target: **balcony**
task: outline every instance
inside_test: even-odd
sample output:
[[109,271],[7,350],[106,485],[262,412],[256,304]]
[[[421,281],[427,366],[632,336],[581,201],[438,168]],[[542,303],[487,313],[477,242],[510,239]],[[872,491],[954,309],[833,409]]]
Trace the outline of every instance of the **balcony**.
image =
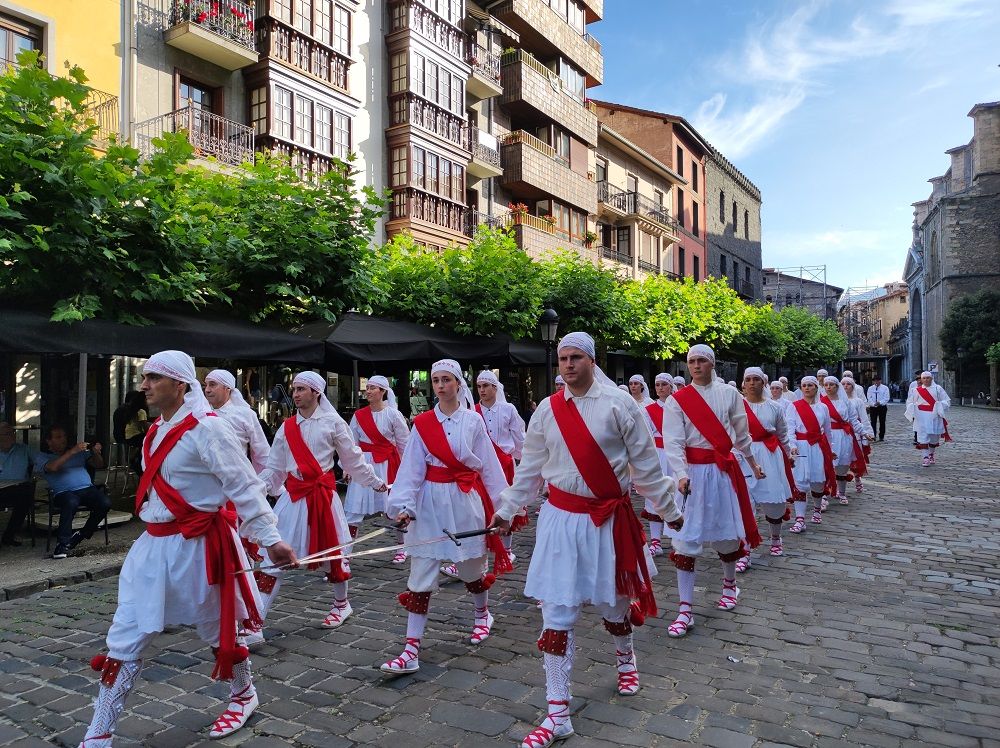
[[604,7],[604,0],[582,0],[586,13],[585,20],[587,24],[593,23],[603,19]]
[[344,93],[348,93],[348,75],[351,59],[327,45],[321,43],[277,19],[267,18],[257,30],[258,50],[269,58],[277,61],[303,72]]
[[195,149],[197,157],[211,159],[232,166],[237,166],[244,162],[253,160],[253,128],[191,106],[146,120],[135,125],[135,147],[143,154],[149,157],[155,150],[154,139],[160,137],[165,133],[185,133],[189,141]]
[[583,36],[574,29],[554,10],[541,0],[508,0],[492,8],[490,12],[520,35],[523,48],[537,50],[544,57],[564,56],[578,66],[586,75],[588,87],[600,85],[603,80],[603,59],[599,43],[588,34]]
[[253,64],[258,60],[254,37],[254,7],[249,3],[232,0],[171,0],[168,27],[164,32],[165,43],[231,71]]
[[468,48],[466,60],[472,68],[472,74],[466,85],[466,94],[478,101],[498,96],[503,92],[501,81],[500,62],[500,55],[487,49],[470,38],[468,42]]
[[299,176],[305,179],[309,175],[322,175],[334,168],[337,163],[332,157],[307,149],[270,135],[256,136],[255,143],[255,149],[259,151],[268,151],[273,154],[285,157],[293,168],[298,172]]
[[556,121],[589,146],[597,144],[597,116],[585,103],[567,90],[559,76],[537,60],[533,55],[522,50],[514,50],[504,54],[501,60],[501,72],[503,84],[503,93],[501,101],[512,116],[524,119],[537,120],[539,114],[547,119]]
[[641,259],[637,262],[639,271],[651,274],[660,274],[660,269],[657,264]]
[[472,152],[473,148],[470,142],[470,130],[466,121],[462,118],[435,104],[412,93],[397,94],[390,99],[390,126],[408,126],[418,128],[434,135],[467,152]]
[[668,241],[675,242],[679,241],[677,222],[669,214],[666,207],[636,192],[628,192],[605,181],[600,181],[598,185],[598,214],[614,218],[634,219],[640,222],[643,230],[657,236],[666,237]]
[[741,298],[746,299],[753,299],[755,296],[754,290],[752,282],[746,280],[740,281],[733,280],[733,287]]
[[502,173],[499,142],[495,136],[474,127],[470,127],[468,140],[472,149],[472,159],[467,168],[468,175],[485,179],[500,176]]
[[443,51],[460,59],[466,59],[466,49],[468,42],[466,34],[416,0],[400,0],[389,5],[389,35],[408,30],[422,36]]
[[616,248],[605,246],[600,246],[600,254],[602,258],[608,260],[628,266],[630,269],[633,265],[633,257],[631,253],[626,251],[621,251]]
[[84,102],[85,107],[84,116],[88,122],[93,122],[97,129],[93,136],[95,144],[104,145],[110,144],[111,135],[117,135],[119,131],[119,97],[91,88]]
[[495,230],[503,228],[508,225],[508,219],[504,216],[490,216],[477,210],[470,210],[467,212],[466,221],[466,228],[465,233],[470,239],[474,236],[477,229],[484,227]]
[[546,199],[554,197],[589,214],[596,212],[596,185],[586,177],[571,169],[568,161],[547,144],[525,131],[516,131],[509,134],[503,139],[501,148],[502,184],[516,190],[518,198],[529,200]]
[[416,234],[429,234],[435,239],[430,243],[447,245],[451,241],[467,242],[468,220],[469,208],[434,195],[411,187],[407,187],[393,192],[391,201],[388,231],[407,229]]

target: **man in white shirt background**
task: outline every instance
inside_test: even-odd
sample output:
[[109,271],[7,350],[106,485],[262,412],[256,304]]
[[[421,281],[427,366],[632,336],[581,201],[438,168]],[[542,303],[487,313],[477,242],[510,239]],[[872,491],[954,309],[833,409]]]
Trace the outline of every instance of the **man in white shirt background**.
[[866,394],[869,406],[869,414],[872,430],[877,433],[878,441],[884,441],[886,423],[887,407],[890,400],[890,392],[888,387],[882,383],[881,375],[875,374],[873,384],[869,386]]

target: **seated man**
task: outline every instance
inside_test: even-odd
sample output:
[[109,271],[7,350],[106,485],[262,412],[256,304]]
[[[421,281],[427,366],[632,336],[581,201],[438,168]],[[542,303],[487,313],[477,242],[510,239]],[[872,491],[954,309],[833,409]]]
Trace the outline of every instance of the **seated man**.
[[[62,559],[84,539],[89,539],[104,519],[111,507],[111,500],[103,490],[93,484],[87,465],[97,470],[104,466],[101,443],[94,443],[91,448],[85,441],[69,447],[69,431],[64,426],[56,425],[49,428],[44,438],[48,451],[39,453],[35,465],[35,473],[44,475],[53,494],[54,505],[61,510],[56,546],[52,558]],[[81,531],[71,532],[74,515],[81,508],[89,509],[90,515]]]
[[15,535],[23,526],[30,507],[33,490],[30,478],[32,459],[29,449],[26,444],[16,442],[16,433],[9,423],[0,423],[0,484],[5,484],[0,490],[0,508],[8,508],[12,510],[10,519],[0,541],[5,546],[21,546]]

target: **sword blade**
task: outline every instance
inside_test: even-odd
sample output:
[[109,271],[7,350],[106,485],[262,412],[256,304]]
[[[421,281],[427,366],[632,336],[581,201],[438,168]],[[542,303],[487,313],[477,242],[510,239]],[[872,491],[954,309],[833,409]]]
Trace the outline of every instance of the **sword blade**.
[[[315,563],[324,560],[331,560],[325,557],[337,551],[360,542],[373,538],[388,532],[390,528],[380,527],[373,531],[364,535],[353,539],[348,542],[316,552],[316,553],[298,559],[299,564],[307,563]],[[272,565],[260,566],[257,570],[252,566],[248,568],[239,570],[233,573],[239,574],[242,573],[250,573],[256,570],[265,571],[279,569],[287,569],[282,565]]]
[[415,543],[405,544],[398,544],[354,552],[344,555],[337,554],[327,557],[311,559],[310,563],[315,563],[336,560],[346,560],[357,557],[371,555],[432,544],[442,542],[452,542],[448,535],[443,536]]

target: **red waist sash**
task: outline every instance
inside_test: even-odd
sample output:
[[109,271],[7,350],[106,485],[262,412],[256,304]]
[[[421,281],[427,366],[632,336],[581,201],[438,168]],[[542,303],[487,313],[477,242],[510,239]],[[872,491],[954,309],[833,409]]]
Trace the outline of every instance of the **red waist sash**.
[[515,465],[513,456],[503,451],[496,443],[491,441],[506,478],[508,485],[512,485],[515,471]]
[[387,481],[390,484],[394,483],[401,460],[399,453],[395,446],[391,443],[383,444],[377,444],[358,440],[358,446],[362,451],[372,454],[373,462],[377,464],[388,462]]
[[[573,513],[588,514],[596,527],[602,526],[609,518],[614,517],[612,532],[615,555],[616,590],[619,595],[642,600],[652,597],[652,585],[644,555],[645,539],[641,525],[631,505],[628,493],[608,498],[590,498],[563,491],[550,483],[548,501],[556,508]],[[642,586],[636,588],[635,581],[638,573]],[[655,600],[649,599],[649,603],[655,608]]]
[[736,493],[747,542],[753,547],[758,546],[761,541],[746,481],[736,457],[732,452],[723,454],[717,450],[693,447],[685,447],[686,460],[690,464],[713,464],[720,470],[728,475]]

